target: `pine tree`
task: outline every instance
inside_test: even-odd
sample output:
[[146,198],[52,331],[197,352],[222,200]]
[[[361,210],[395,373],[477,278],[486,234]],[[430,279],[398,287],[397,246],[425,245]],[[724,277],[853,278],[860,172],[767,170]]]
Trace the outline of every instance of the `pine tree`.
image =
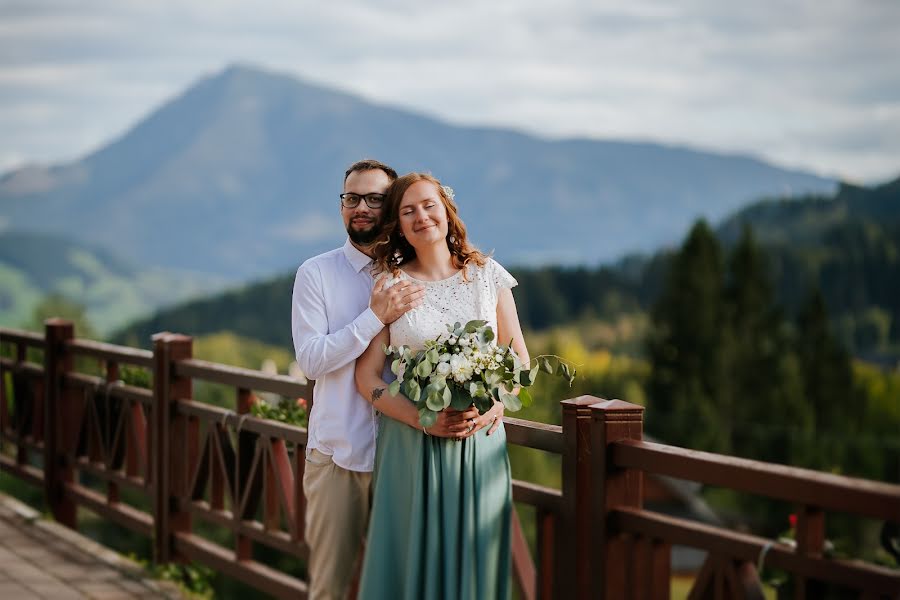
[[[816,286],[801,309],[797,321],[797,348],[806,399],[812,408],[814,416],[814,428],[817,435],[832,438],[836,435],[843,436],[854,433],[859,420],[855,403],[852,366],[850,357],[830,331],[827,310],[821,291]],[[844,452],[840,444],[819,444],[819,468],[832,469],[844,463]]]
[[652,367],[649,381],[650,409],[648,413],[648,429],[668,442],[711,451],[728,452],[729,442],[720,426],[718,405],[723,387],[723,318],[722,294],[724,281],[721,247],[709,226],[702,220],[695,224],[673,261],[660,297],[653,310],[653,330],[647,343]]
[[773,286],[767,259],[758,245],[750,228],[745,226],[739,241],[729,256],[728,282],[725,290],[726,330],[730,340],[729,351],[724,357],[728,374],[724,381],[728,389],[723,394],[733,405],[721,407],[723,428],[733,433],[733,451],[739,455],[785,463],[792,463],[791,433],[809,430],[811,425],[810,412],[803,398],[800,372],[783,316],[775,303]]

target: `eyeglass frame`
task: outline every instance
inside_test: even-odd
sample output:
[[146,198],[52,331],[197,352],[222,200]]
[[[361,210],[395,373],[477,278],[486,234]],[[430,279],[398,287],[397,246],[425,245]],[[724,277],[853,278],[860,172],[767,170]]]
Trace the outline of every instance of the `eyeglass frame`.
[[[363,200],[368,208],[374,210],[382,208],[386,195],[387,194],[373,193],[362,195],[350,192],[340,193],[339,196],[342,208],[352,209],[357,208]],[[356,197],[357,201],[351,205],[345,204],[345,197]],[[377,202],[376,206],[371,205],[373,201]]]

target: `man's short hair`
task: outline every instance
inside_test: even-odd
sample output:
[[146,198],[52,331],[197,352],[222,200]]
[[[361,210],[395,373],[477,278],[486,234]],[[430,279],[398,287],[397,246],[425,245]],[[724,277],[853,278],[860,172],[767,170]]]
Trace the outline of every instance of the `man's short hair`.
[[392,183],[398,176],[396,171],[387,165],[375,159],[363,159],[352,164],[345,172],[344,183],[352,172],[361,172],[371,170],[382,170],[389,178]]

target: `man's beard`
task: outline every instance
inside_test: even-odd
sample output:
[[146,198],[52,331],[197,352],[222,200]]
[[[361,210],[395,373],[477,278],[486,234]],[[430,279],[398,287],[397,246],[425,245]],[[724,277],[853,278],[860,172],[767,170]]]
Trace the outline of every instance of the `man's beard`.
[[370,228],[365,230],[356,230],[353,228],[352,223],[347,223],[347,231],[351,241],[356,244],[365,246],[374,242],[381,232],[381,222],[376,220]]

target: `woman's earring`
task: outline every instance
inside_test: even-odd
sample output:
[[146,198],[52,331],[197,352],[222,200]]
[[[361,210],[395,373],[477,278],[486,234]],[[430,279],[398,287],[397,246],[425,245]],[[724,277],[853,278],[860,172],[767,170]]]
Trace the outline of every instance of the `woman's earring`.
[[399,265],[403,260],[403,256],[401,251],[400,249],[396,249],[393,254],[393,258],[395,263]]
[[456,242],[456,238],[454,235],[450,235],[449,237],[448,235],[448,239],[451,244],[455,244]]

